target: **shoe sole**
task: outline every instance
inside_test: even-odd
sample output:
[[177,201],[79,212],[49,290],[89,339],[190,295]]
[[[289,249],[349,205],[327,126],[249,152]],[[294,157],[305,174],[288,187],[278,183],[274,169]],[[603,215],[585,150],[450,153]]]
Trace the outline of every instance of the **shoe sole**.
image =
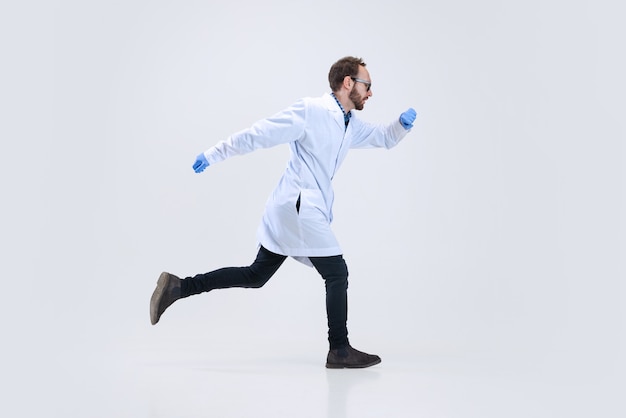
[[348,365],[342,364],[326,363],[326,368],[331,369],[354,369],[365,368],[373,366],[377,364],[381,363],[381,359],[378,359],[374,361],[373,362],[361,365]]
[[152,325],[154,325],[158,322],[160,318],[158,314],[158,310],[164,291],[168,286],[170,277],[169,273],[163,272],[159,277],[157,282],[157,286],[152,295],[150,303],[150,317]]

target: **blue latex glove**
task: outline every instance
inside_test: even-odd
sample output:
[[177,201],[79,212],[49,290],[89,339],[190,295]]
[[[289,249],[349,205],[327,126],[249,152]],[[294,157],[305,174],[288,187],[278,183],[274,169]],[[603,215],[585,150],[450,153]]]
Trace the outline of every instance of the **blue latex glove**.
[[412,108],[409,108],[408,110],[401,114],[400,118],[400,122],[405,129],[411,129],[415,120],[417,115],[416,111]]
[[195,161],[193,165],[193,168],[196,173],[200,173],[206,169],[209,165],[209,163],[206,158],[203,152],[197,156]]

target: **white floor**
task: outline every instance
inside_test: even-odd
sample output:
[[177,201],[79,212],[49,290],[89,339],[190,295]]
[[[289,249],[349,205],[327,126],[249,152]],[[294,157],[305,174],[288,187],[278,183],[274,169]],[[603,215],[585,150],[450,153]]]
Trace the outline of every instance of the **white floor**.
[[[418,354],[411,356],[388,353],[381,365],[365,370],[327,370],[313,357],[298,357],[274,351],[249,359],[239,360],[230,355],[226,361],[206,358],[189,361],[155,362],[138,366],[138,395],[149,408],[147,416],[164,417],[179,416],[262,417],[522,417],[622,417],[626,409],[618,410],[624,387],[618,388],[614,382],[597,376],[584,376],[545,374],[516,362],[510,364],[470,357],[458,358]],[[171,399],[173,393],[179,395],[180,399]]]
[[217,344],[204,336],[199,338],[167,336],[151,331],[132,339],[78,354],[81,349],[70,350],[50,362],[39,359],[42,368],[32,376],[14,374],[13,388],[21,386],[20,397],[7,399],[3,410],[12,412],[6,416],[77,417],[298,417],[478,417],[482,418],[625,417],[626,411],[623,396],[626,386],[618,368],[610,369],[607,359],[573,359],[543,354],[464,352],[441,348],[402,350],[382,346],[378,352],[384,360],[380,365],[361,370],[328,370],[324,368],[324,352],[306,342],[278,347],[267,341],[254,345],[241,344],[245,339]]

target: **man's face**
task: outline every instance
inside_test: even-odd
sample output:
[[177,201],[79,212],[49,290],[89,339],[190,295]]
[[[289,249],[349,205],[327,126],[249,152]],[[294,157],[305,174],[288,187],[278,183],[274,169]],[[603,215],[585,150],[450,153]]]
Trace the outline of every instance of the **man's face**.
[[[367,101],[372,94],[372,91],[367,88],[370,86],[362,82],[354,81],[353,87],[349,94],[349,98],[352,102],[356,110],[363,110],[365,101]],[[371,81],[369,73],[365,67],[360,66],[358,74],[356,78],[366,81],[371,84]]]

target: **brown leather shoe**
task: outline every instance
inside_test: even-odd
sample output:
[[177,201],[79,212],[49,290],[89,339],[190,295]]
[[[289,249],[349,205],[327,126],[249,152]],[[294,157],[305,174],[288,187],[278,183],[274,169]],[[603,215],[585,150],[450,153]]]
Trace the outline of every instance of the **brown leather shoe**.
[[159,320],[164,311],[173,303],[181,297],[181,293],[180,278],[167,272],[162,272],[157,282],[157,286],[152,295],[150,303],[150,317],[152,325],[155,325]]
[[348,345],[347,346],[329,351],[327,358],[326,368],[338,369],[345,368],[365,368],[381,363],[381,357],[361,352]]

